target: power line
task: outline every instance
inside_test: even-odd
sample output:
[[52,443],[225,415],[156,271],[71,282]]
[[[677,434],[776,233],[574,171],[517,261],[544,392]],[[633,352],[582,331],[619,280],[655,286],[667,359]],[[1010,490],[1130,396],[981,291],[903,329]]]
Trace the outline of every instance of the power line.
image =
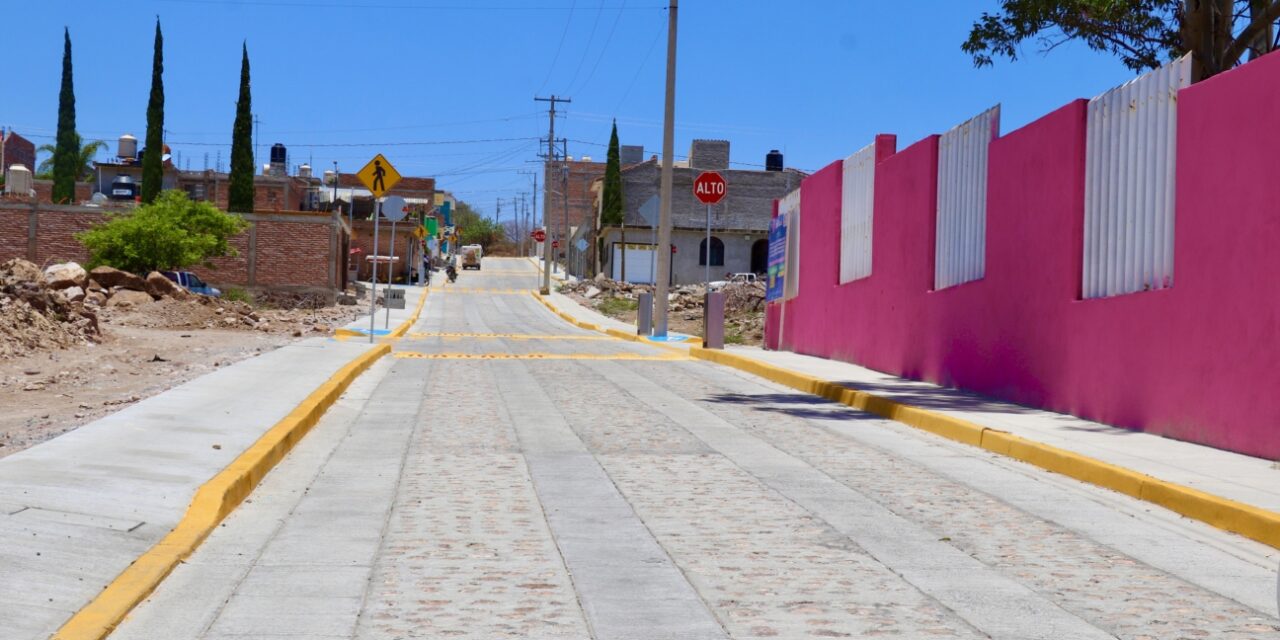
[[592,25],[590,33],[581,57],[573,75],[566,86],[572,87],[576,81],[586,60],[589,55],[591,47],[594,41],[594,36],[598,27],[599,21],[603,13],[605,3],[601,2]]
[[573,7],[576,7],[576,0],[573,0],[573,4],[570,9],[560,41],[547,74],[542,84],[535,93],[535,95],[542,92],[553,73],[570,26],[572,22],[573,14]]
[[[160,0],[164,2],[183,4],[278,7],[317,9],[380,9],[438,11],[568,11],[574,11],[574,5],[539,5],[517,4],[512,5],[438,4],[431,5],[411,4],[359,4],[347,2],[316,3],[303,1],[269,0]],[[631,9],[659,8],[655,7],[634,7]]]
[[[472,144],[519,141],[535,141],[541,139],[536,136],[526,137],[498,138],[462,140],[391,142],[356,143],[309,143],[287,142],[281,143],[287,146],[307,148],[348,148],[371,147],[422,146]],[[214,147],[230,147],[231,143],[196,142],[192,141],[173,141],[168,143],[171,147],[176,145]],[[56,137],[51,135],[33,135],[29,137],[52,139]]]
[[599,55],[587,77],[581,84],[571,92],[575,93],[589,85],[606,53],[610,44],[612,43],[613,37],[625,9],[626,0],[623,0],[616,17],[606,38]]
[[655,34],[645,55],[622,97],[613,111],[616,112],[622,107],[635,85],[647,63],[660,37],[664,31],[665,20],[659,23],[659,28]]

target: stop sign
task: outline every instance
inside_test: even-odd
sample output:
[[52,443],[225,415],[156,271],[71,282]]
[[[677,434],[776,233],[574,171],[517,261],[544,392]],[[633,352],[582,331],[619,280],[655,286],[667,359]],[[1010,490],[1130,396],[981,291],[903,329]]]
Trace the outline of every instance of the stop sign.
[[694,195],[701,202],[708,205],[714,205],[724,198],[727,192],[727,184],[723,177],[717,172],[702,172],[695,180],[693,186]]
[[533,231],[531,235],[533,239],[537,242],[541,242],[545,241],[546,236],[545,231],[541,229],[538,229]]

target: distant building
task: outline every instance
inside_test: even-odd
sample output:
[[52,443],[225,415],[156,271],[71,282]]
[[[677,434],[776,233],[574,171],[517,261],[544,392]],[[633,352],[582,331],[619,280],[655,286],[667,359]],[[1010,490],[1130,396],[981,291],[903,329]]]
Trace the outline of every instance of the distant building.
[[0,129],[0,175],[4,174],[12,164],[21,164],[31,170],[33,175],[36,170],[36,149],[35,145],[10,129]]
[[[780,154],[771,154],[766,163],[772,170],[729,169],[730,142],[722,140],[694,140],[687,160],[673,167],[672,242],[674,253],[664,252],[671,261],[672,284],[691,284],[703,281],[709,259],[711,280],[723,279],[729,273],[749,272],[762,273],[767,269],[767,233],[773,210],[773,202],[798,187],[805,173],[782,167]],[[655,259],[656,218],[652,224],[641,215],[641,209],[652,197],[656,205],[660,187],[661,165],[656,156],[647,161],[624,167],[622,171],[627,250],[626,281],[651,283],[656,271]],[[710,248],[706,240],[706,207],[693,196],[693,180],[704,171],[719,171],[728,184],[728,195],[712,208]],[[581,264],[597,263],[602,271],[611,277],[621,279],[622,228],[610,225],[599,230],[603,251],[595,260],[576,260]],[[586,239],[591,235],[581,229],[576,237]]]

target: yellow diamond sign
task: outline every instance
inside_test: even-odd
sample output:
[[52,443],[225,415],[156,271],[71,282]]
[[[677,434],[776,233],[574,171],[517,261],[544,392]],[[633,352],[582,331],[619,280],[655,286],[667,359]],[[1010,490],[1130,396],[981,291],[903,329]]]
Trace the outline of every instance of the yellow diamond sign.
[[386,158],[381,154],[377,154],[365,167],[358,172],[357,176],[363,185],[377,198],[381,198],[401,180],[401,176]]

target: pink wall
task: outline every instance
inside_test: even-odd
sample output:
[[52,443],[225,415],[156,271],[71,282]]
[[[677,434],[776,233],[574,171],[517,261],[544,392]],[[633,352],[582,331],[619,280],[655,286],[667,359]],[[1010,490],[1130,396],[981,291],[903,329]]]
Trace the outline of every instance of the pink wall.
[[1272,55],[1180,92],[1179,103],[1174,286],[1170,289],[1095,300],[1080,300],[1086,118],[1084,101],[1076,101],[992,142],[989,164],[986,278],[936,292],[932,288],[938,137],[929,137],[893,154],[892,138],[877,138],[872,277],[838,285],[841,163],[836,161],[802,183],[800,294],[786,305],[783,324],[776,303],[767,314],[768,343],[776,347],[780,324],[784,349],[854,362],[889,373],[967,389],[1020,403],[1269,458],[1280,458],[1280,180],[1275,179],[1280,131],[1271,121],[1280,110],[1280,55]]

